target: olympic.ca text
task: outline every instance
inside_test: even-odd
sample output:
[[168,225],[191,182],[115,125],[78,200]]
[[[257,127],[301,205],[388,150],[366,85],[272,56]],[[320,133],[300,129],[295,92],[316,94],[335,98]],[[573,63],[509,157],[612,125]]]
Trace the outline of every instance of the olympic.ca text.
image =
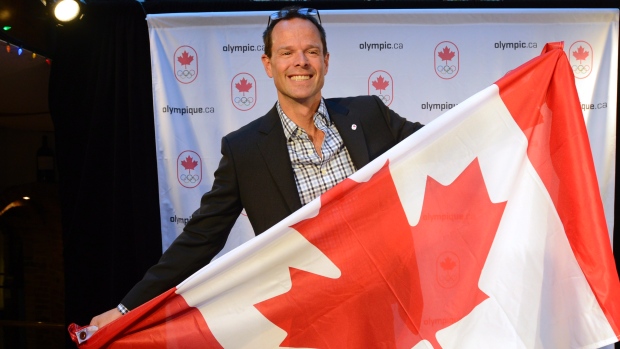
[[501,41],[494,43],[494,48],[499,49],[505,50],[506,49],[513,49],[513,50],[525,48],[537,48],[537,43],[535,42],[524,42],[520,41],[516,42],[511,42],[505,43]]
[[380,50],[378,51],[387,50],[399,50],[404,48],[404,44],[395,42],[393,43],[389,43],[386,41],[382,43],[370,43],[364,42],[359,44],[359,49],[364,50],[370,51],[371,50]]
[[260,52],[264,51],[264,45],[253,45],[249,44],[243,45],[232,45],[228,44],[222,47],[223,52],[237,53],[256,52],[254,51]]
[[172,107],[168,105],[162,108],[163,113],[175,114],[186,115],[186,114],[191,115],[197,114],[214,113],[215,111],[214,107],[191,107],[187,106],[183,107]]
[[421,105],[421,109],[426,110],[432,111],[433,110],[439,110],[441,111],[451,109],[457,105],[459,104],[457,103],[447,103],[449,102],[441,103],[432,103],[426,102],[422,104]]
[[169,217],[170,222],[172,223],[181,224],[185,226],[191,218],[191,216],[188,218],[177,217],[176,215],[174,216]]

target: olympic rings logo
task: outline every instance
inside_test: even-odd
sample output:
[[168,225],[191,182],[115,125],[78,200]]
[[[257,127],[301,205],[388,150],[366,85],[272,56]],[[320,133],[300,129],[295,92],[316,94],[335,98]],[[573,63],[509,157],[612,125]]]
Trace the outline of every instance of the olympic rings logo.
[[252,97],[248,97],[242,96],[244,97],[235,97],[234,102],[238,105],[249,106],[253,104],[254,100]]
[[178,70],[177,73],[177,77],[178,77],[182,79],[192,79],[195,74],[195,70]]
[[453,66],[444,65],[446,66],[439,65],[441,66],[437,66],[437,71],[442,74],[452,74],[456,72],[456,66],[452,65]]
[[578,73],[581,74],[587,74],[590,70],[590,66],[588,65],[583,65],[579,64],[581,65],[572,65],[573,72],[576,74]]
[[189,174],[187,175],[183,174],[181,175],[180,176],[180,180],[184,182],[185,183],[192,183],[192,184],[197,182],[200,180],[200,176],[196,174],[192,175],[193,174]]
[[391,99],[391,96],[389,95],[375,95],[378,97],[383,101],[383,103],[387,105]]

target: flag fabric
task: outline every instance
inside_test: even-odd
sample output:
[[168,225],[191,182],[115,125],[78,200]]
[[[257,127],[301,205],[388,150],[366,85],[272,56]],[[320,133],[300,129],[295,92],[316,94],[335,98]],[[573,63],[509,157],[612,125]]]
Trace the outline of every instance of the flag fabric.
[[265,233],[216,260],[174,288],[94,333],[72,326],[69,331],[80,348],[496,348],[598,348],[618,341],[620,334],[620,289],[587,136],[571,68],[560,43],[547,44],[541,55],[510,72],[500,80],[455,107]]

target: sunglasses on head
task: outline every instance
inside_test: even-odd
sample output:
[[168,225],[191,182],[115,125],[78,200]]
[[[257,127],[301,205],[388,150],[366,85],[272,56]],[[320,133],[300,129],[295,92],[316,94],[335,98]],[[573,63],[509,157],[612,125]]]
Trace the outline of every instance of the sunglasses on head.
[[290,13],[297,13],[303,16],[309,17],[313,17],[317,18],[319,24],[321,24],[321,21],[318,9],[308,8],[301,8],[299,9],[286,9],[270,14],[268,22],[268,28],[272,22],[281,19],[285,17]]

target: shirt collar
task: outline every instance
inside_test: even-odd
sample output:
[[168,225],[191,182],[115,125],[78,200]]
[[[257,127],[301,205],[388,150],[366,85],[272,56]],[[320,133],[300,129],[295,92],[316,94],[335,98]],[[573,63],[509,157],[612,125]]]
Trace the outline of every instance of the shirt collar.
[[[300,129],[284,112],[281,107],[279,101],[275,104],[283,127],[286,139],[288,140],[299,131],[296,130]],[[314,116],[314,124],[322,123],[328,127],[332,124],[323,98],[322,97],[319,106]]]

